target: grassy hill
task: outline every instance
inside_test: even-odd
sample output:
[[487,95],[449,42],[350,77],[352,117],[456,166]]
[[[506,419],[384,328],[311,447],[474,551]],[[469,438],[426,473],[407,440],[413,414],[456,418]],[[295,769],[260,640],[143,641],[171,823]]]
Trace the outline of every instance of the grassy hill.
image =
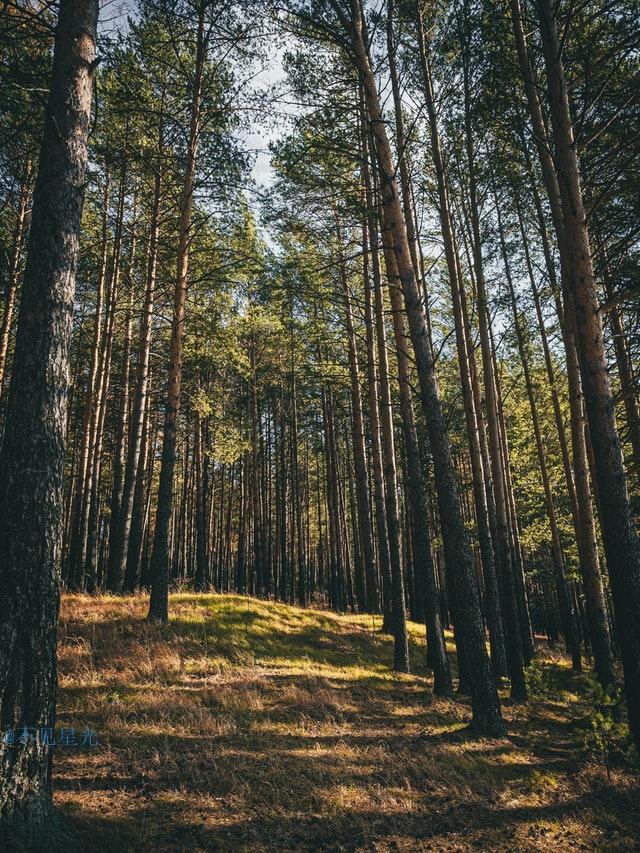
[[171,625],[159,628],[145,624],[146,600],[142,597],[65,596],[61,611],[59,711],[58,727],[96,730],[99,746],[59,746],[54,771],[55,799],[67,827],[85,849],[95,851],[325,850],[329,851],[504,850],[636,850],[640,833],[640,791],[638,779],[621,766],[607,771],[597,752],[589,747],[589,702],[582,678],[573,677],[564,659],[545,650],[532,678],[536,686],[529,706],[504,704],[510,737],[497,741],[477,741],[467,738],[468,702],[434,699],[425,669],[423,628],[410,624],[413,675],[391,674],[391,639],[379,633],[379,618],[343,616],[238,597],[182,593],[171,596]]

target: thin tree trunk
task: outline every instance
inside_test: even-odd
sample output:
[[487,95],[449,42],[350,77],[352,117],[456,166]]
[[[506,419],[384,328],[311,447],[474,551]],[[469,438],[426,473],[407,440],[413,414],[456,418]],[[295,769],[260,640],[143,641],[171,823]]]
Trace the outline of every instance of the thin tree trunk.
[[[148,260],[145,293],[140,323],[135,394],[130,419],[130,426],[121,505],[120,521],[111,545],[113,556],[114,587],[121,590],[126,576],[136,488],[140,466],[145,470],[142,458],[144,446],[143,432],[149,394],[150,360],[158,253],[161,194],[161,172],[164,131],[164,95],[163,91],[156,161],[148,253]],[[128,583],[133,580],[129,572]]]
[[134,232],[132,239],[126,279],[128,300],[126,310],[124,336],[120,377],[121,394],[120,399],[120,408],[116,430],[110,517],[109,540],[109,558],[107,576],[107,587],[116,591],[120,590],[120,582],[117,576],[116,552],[113,546],[122,523],[121,517],[123,494],[123,474],[126,460],[129,414],[130,392],[130,368],[134,287],[133,276],[136,248],[136,236]]
[[[595,672],[601,684],[605,687],[614,683],[613,657],[608,615],[600,566],[591,493],[589,483],[587,453],[580,376],[573,334],[565,319],[559,299],[555,268],[551,254],[542,205],[535,181],[528,150],[523,139],[523,146],[529,174],[547,272],[554,296],[565,350],[570,416],[570,431],[572,447],[573,473],[568,460],[568,451],[562,450],[567,481],[572,483],[573,489],[568,485],[572,506],[581,576],[585,593],[590,642],[594,657]],[[537,314],[554,403],[554,408],[559,434],[564,434],[564,429],[543,320],[539,296],[530,264],[525,229],[521,226],[526,257],[529,265],[529,276]]]
[[104,180],[100,269],[97,282],[96,305],[90,367],[89,371],[81,432],[81,442],[76,481],[74,503],[71,509],[71,526],[69,546],[67,556],[67,583],[72,587],[81,588],[83,583],[83,573],[86,550],[86,530],[88,519],[90,484],[90,464],[92,441],[97,415],[99,369],[102,349],[103,316],[109,240],[108,225],[110,182],[110,168],[106,163]]
[[632,457],[630,463],[630,470],[637,474],[640,469],[640,411],[637,398],[636,383],[633,367],[628,349],[628,343],[623,322],[622,314],[614,300],[614,294],[607,256],[604,247],[602,251],[603,261],[603,281],[606,297],[612,302],[608,312],[611,329],[611,334],[620,384],[620,393],[626,417],[627,436],[632,452]]
[[419,572],[418,579],[426,618],[427,636],[427,661],[434,673],[434,694],[439,695],[451,695],[453,691],[438,600],[437,584],[431,549],[431,537],[428,521],[425,488],[413,407],[413,397],[411,383],[411,369],[408,352],[410,342],[406,327],[403,301],[395,253],[389,232],[385,231],[383,238],[384,252],[393,325],[400,398],[400,407],[407,465],[409,501],[415,524],[413,528],[415,561]]
[[[613,683],[613,675],[607,615],[597,554],[593,508],[589,486],[587,440],[583,415],[581,380],[574,334],[573,310],[561,310],[556,285],[555,292],[565,348],[569,389],[574,478],[579,512],[581,534],[578,538],[581,566],[588,600],[592,642],[598,676],[603,684]],[[521,74],[525,88],[534,137],[560,254],[562,287],[566,302],[565,309],[570,308],[571,297],[570,272],[571,260],[567,250],[559,185],[554,163],[550,151],[535,78],[529,60],[520,10],[519,0],[510,0],[513,28]],[[555,285],[555,273],[547,238],[544,214],[534,181],[532,181],[532,191],[539,221],[545,260],[552,285]]]
[[354,464],[359,538],[362,548],[361,557],[363,564],[357,570],[358,574],[362,573],[362,577],[357,586],[362,589],[358,603],[361,612],[365,610],[366,592],[366,578],[371,578],[375,571],[375,562],[373,546],[369,500],[366,449],[358,358],[350,292],[342,242],[342,234],[339,221],[336,215],[337,249],[347,334],[352,414],[352,437],[354,453]]
[[[385,504],[390,553],[392,622],[392,628],[394,636],[394,670],[402,672],[409,672],[409,657],[400,544],[400,517],[398,505],[396,463],[392,404],[382,290],[379,278],[374,274],[375,291],[374,297],[380,379],[380,405]],[[388,277],[394,273],[388,270]]]
[[26,159],[14,229],[9,269],[7,293],[2,321],[0,328],[0,399],[3,395],[4,381],[6,370],[7,356],[18,286],[20,263],[24,240],[27,215],[27,208],[30,192],[31,174],[32,170],[31,157]]
[[[476,513],[483,568],[486,580],[487,600],[489,607],[489,630],[494,672],[496,676],[502,675],[507,668],[507,661],[503,623],[497,583],[496,564],[488,512],[475,404],[468,365],[468,346],[462,311],[462,296],[463,284],[453,230],[446,171],[441,151],[437,117],[434,99],[429,60],[424,38],[420,35],[421,55],[425,84],[424,88],[431,133],[431,147],[438,188],[440,221],[452,297],[459,368],[461,379],[467,432],[473,470],[474,495],[476,503]],[[475,199],[475,185],[472,181],[472,199]],[[473,174],[473,162],[471,158],[469,171]],[[476,283],[478,275],[478,264],[476,259]],[[482,265],[480,257],[480,275],[482,275]]]
[[205,470],[206,462],[206,456],[203,450],[203,427],[200,415],[196,412],[194,429],[195,433],[194,463],[195,469],[196,551],[194,582],[194,590],[203,591],[208,586],[208,561],[206,523],[206,502],[207,498],[205,486],[206,478]]
[[[390,559],[384,498],[384,490],[378,394],[378,377],[376,367],[374,321],[372,299],[372,284],[369,277],[369,237],[367,223],[363,222],[364,299],[367,354],[367,374],[371,451],[373,474],[373,487],[377,543],[377,551],[380,575],[390,577]],[[367,577],[367,607],[369,612],[379,613],[379,594],[377,577],[371,566],[372,572]],[[376,249],[371,246],[372,264],[375,251],[379,277],[379,260]]]
[[160,475],[155,527],[150,569],[151,577],[151,591],[148,618],[151,622],[168,622],[169,564],[169,527],[173,504],[174,490],[173,478],[175,465],[178,421],[179,417],[187,282],[193,195],[199,137],[203,70],[206,50],[205,39],[205,13],[206,3],[202,0],[199,7],[198,29],[196,39],[196,51],[186,168],[183,180],[180,209],[179,237],[171,338]]
[[88,499],[84,572],[81,587],[85,587],[90,592],[94,592],[97,586],[99,520],[101,499],[100,484],[104,431],[110,382],[117,305],[119,290],[124,210],[126,185],[127,165],[125,160],[122,165],[117,211],[105,332],[103,342],[101,362],[98,374],[95,420],[89,451],[89,490]]
[[[501,458],[497,404],[488,327],[488,303],[485,282],[480,229],[480,214],[477,195],[473,132],[470,109],[470,86],[468,63],[464,63],[465,141],[469,179],[469,194],[472,234],[471,242],[477,299],[489,445],[489,455],[496,512],[496,524],[495,554],[499,578],[501,582],[504,607],[503,618],[508,669],[511,685],[511,696],[521,701],[526,698],[526,687],[524,677],[522,643],[517,616],[517,607],[513,568],[510,555],[507,507]],[[436,118],[428,56],[423,34],[420,38],[427,102],[432,123],[436,123]]]
[[[143,541],[146,500],[146,493],[147,469],[153,463],[154,445],[154,430],[151,424],[151,394],[147,393],[143,413],[140,454],[136,471],[131,511],[130,530],[127,543],[126,562],[123,587],[126,592],[132,592],[138,587],[140,580],[140,565]],[[151,382],[151,373],[149,369],[147,381]],[[149,492],[151,487],[151,480],[149,486]]]

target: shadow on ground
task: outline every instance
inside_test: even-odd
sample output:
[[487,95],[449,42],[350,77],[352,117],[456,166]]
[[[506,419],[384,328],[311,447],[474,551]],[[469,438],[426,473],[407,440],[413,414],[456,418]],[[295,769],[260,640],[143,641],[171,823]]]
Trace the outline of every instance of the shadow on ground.
[[[529,707],[507,705],[508,740],[473,740],[468,736],[469,703],[433,699],[429,675],[418,665],[414,676],[390,674],[391,644],[370,621],[228,596],[175,595],[172,624],[161,628],[146,626],[142,598],[102,599],[74,596],[64,601],[61,624],[60,725],[89,726],[99,732],[100,748],[60,752],[55,767],[56,802],[67,827],[83,849],[106,851],[139,850],[355,851],[428,850],[631,850],[640,838],[640,801],[637,779],[617,770],[610,781],[585,747],[584,704],[563,662],[548,664],[557,696],[534,698]],[[419,664],[425,656],[422,629],[412,625],[412,659]]]

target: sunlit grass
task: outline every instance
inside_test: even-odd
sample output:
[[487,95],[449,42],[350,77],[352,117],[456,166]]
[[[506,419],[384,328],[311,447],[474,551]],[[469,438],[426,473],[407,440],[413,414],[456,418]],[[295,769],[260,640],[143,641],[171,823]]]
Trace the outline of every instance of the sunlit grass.
[[[149,626],[145,620],[147,601],[142,597],[66,596],[62,605],[60,631],[59,725],[95,728],[101,745],[94,749],[58,749],[55,773],[57,802],[75,832],[91,850],[362,850],[505,849],[631,849],[640,832],[638,781],[618,767],[609,781],[602,766],[584,748],[585,696],[564,657],[541,652],[538,677],[547,686],[526,705],[505,703],[509,740],[471,740],[466,729],[470,716],[469,701],[433,698],[431,677],[425,667],[424,626],[409,624],[413,674],[393,674],[391,639],[380,633],[381,617],[340,615],[229,595],[173,594],[169,626]],[[452,637],[446,641],[455,670]]]

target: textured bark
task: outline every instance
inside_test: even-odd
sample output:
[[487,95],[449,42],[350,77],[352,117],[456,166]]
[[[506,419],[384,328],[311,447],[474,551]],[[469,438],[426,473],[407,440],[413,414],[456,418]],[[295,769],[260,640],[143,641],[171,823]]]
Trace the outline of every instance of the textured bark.
[[596,287],[594,275],[566,82],[553,4],[548,0],[540,0],[537,5],[545,64],[554,147],[554,160],[558,183],[564,233],[561,240],[566,253],[567,283],[569,299],[568,309],[574,324],[581,376],[595,465],[595,474],[600,502],[600,520],[615,609],[617,634],[622,658],[631,732],[636,745],[640,747],[640,544],[630,506],[620,442],[615,423],[614,404],[609,377]]
[[206,48],[205,41],[205,2],[200,4],[196,44],[196,54],[193,84],[187,159],[181,194],[178,250],[169,361],[159,488],[157,501],[154,538],[150,564],[151,584],[150,604],[148,618],[151,622],[168,622],[169,562],[169,528],[173,505],[174,488],[173,479],[176,456],[176,449],[182,373],[183,346],[193,193],[199,137],[203,71]]
[[[55,38],[52,75],[46,112],[17,331],[14,363],[8,397],[4,441],[0,457],[0,576],[4,592],[0,604],[0,729],[16,729],[16,745],[0,744],[0,828],[4,833],[12,823],[18,830],[20,842],[34,848],[53,844],[51,785],[51,749],[41,736],[41,728],[55,726],[56,648],[63,510],[62,493],[69,373],[69,352],[92,94],[98,7],[96,0],[61,0]],[[31,736],[25,746],[18,742],[20,729],[29,726]]]

